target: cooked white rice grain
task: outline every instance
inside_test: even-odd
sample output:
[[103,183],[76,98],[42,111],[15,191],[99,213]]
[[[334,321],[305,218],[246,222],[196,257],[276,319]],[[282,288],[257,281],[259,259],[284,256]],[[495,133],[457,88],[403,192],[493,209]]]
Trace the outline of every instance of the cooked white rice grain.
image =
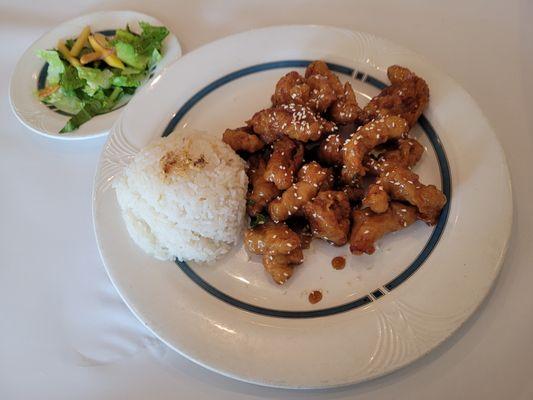
[[245,163],[230,147],[217,138],[202,132],[195,131],[184,133],[176,133],[152,142],[138,153],[114,184],[118,200],[128,230],[132,238],[143,250],[159,259],[166,260],[175,259],[209,262],[226,253],[239,238],[242,230],[245,211],[245,199],[248,181],[245,171]]

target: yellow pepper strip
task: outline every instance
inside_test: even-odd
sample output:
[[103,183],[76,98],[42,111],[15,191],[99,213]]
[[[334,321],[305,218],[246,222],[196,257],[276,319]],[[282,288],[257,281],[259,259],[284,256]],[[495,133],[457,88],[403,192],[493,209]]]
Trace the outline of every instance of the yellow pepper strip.
[[90,53],[84,54],[80,59],[81,64],[84,65],[97,60],[101,60],[113,54],[113,49],[104,49],[104,51],[103,52],[97,51]]
[[76,67],[81,65],[77,58],[73,57],[66,46],[63,41],[59,41],[57,47],[57,48],[62,55],[68,60],[70,64]]
[[[90,44],[95,51],[98,51],[103,53],[107,50],[109,50],[108,44],[103,35],[99,34],[89,35],[88,39]],[[112,54],[105,57],[104,60],[107,64],[113,67],[124,69],[125,67],[121,60],[116,56],[116,55]]]
[[55,92],[60,88],[60,85],[59,84],[55,84],[44,88],[38,91],[38,97],[41,99],[45,98],[49,96]]
[[74,57],[78,57],[81,51],[86,44],[87,43],[87,39],[91,32],[90,27],[86,26],[82,31],[76,40],[70,51],[70,54]]
[[93,35],[94,37],[102,47],[106,48],[110,48],[111,47],[109,43],[104,35],[100,33],[94,33]]

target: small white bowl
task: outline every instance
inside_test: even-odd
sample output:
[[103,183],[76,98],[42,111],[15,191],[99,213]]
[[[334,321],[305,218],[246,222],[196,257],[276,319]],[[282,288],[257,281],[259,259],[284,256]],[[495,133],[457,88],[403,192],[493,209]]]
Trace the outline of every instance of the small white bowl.
[[[129,25],[133,31],[139,31],[138,21],[143,21],[159,26],[166,26],[162,22],[148,15],[132,11],[112,11],[88,14],[63,23],[46,33],[29,47],[18,62],[10,81],[10,103],[15,114],[22,123],[36,133],[55,139],[68,140],[77,140],[93,138],[107,135],[113,124],[122,111],[120,107],[108,113],[96,116],[79,127],[76,131],[60,134],[59,132],[68,120],[69,116],[56,112],[41,102],[36,96],[39,77],[44,65],[43,61],[37,57],[36,52],[41,49],[51,49],[56,47],[58,41],[76,37],[85,26],[89,25],[93,31],[101,31],[122,29]],[[162,58],[157,65],[151,76],[155,75],[182,55],[180,44],[176,38],[171,32],[163,42],[162,51]]]

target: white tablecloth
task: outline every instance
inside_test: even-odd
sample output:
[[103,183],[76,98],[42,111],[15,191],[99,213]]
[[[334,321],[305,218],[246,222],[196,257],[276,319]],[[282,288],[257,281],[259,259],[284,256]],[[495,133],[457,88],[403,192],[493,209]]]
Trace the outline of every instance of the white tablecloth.
[[[533,157],[533,2],[528,0],[492,1],[383,1],[377,0],[349,1],[134,1],[54,1],[0,0],[0,85],[1,91],[0,132],[0,400],[23,399],[251,399],[274,398],[303,399],[533,399],[533,178],[529,163]],[[36,38],[62,21],[89,12],[107,9],[132,9],[151,14],[164,21],[177,36],[186,53],[216,38],[247,29],[277,24],[308,23],[336,25],[381,35],[419,52],[459,81],[475,97],[496,131],[508,157],[514,185],[514,226],[509,251],[500,277],[490,297],[462,329],[437,350],[412,365],[383,378],[355,386],[333,390],[305,392],[270,389],[237,382],[208,371],[179,356],[157,341],[130,313],[109,282],[97,252],[91,218],[91,184],[103,139],[67,143],[41,138],[22,126],[11,112],[7,95],[9,78],[20,55]]]

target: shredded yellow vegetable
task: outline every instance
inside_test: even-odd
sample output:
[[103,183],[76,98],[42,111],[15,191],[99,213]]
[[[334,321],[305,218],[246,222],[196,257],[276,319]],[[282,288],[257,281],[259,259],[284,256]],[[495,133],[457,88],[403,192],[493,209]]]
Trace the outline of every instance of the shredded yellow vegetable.
[[[88,39],[91,46],[94,50],[98,52],[104,53],[109,50],[109,45],[107,41],[103,35],[97,33],[93,35],[89,35]],[[104,61],[109,65],[116,68],[124,69],[125,67],[121,60],[114,54],[109,55],[104,57]]]
[[76,40],[70,51],[70,54],[74,57],[78,57],[80,53],[83,48],[87,43],[88,36],[90,35],[91,31],[89,26],[86,26],[82,31]]
[[68,60],[70,64],[76,67],[81,65],[81,64],[77,58],[72,56],[70,52],[63,41],[59,41],[57,47],[57,48],[62,55]]

